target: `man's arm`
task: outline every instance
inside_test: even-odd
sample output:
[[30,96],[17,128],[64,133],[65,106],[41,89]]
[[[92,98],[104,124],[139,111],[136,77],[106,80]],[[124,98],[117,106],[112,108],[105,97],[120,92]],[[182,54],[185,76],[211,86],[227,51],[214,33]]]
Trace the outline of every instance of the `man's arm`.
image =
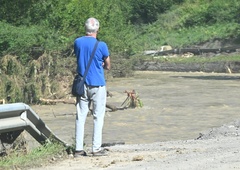
[[106,57],[103,64],[103,68],[107,70],[110,70],[111,66],[110,61],[110,57],[108,55],[107,59]]

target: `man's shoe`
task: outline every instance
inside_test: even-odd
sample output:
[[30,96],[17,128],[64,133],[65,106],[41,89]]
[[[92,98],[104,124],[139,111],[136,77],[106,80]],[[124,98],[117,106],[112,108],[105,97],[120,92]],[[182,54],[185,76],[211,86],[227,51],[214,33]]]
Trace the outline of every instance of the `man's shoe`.
[[94,155],[92,156],[107,156],[108,155],[106,151],[106,149],[102,148],[102,149],[96,152],[91,153]]
[[86,152],[82,150],[80,151],[75,151],[74,157],[77,158],[78,157],[87,156]]

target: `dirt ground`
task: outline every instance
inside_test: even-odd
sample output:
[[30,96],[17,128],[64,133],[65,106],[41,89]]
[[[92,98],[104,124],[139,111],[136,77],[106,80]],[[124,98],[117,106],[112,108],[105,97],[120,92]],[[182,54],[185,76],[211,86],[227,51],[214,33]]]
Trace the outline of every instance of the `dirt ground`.
[[[137,72],[133,78],[115,79],[109,79],[107,83],[108,90],[113,93],[112,97],[108,98],[108,102],[119,107],[126,97],[125,90],[136,90],[144,105],[142,108],[119,110],[115,112],[106,111],[106,115],[103,136],[103,143],[125,142],[125,145],[117,145],[109,147],[109,155],[104,157],[91,157],[73,158],[70,154],[69,158],[38,168],[32,168],[32,170],[38,170],[43,169],[48,170],[103,169],[145,169],[190,170],[215,169],[217,170],[240,169],[240,149],[239,144],[240,140],[239,133],[240,121],[238,121],[239,117],[239,103],[240,83],[239,85],[240,74],[228,74],[193,72],[142,72]],[[33,110],[37,113],[56,135],[71,145],[74,141],[75,105],[58,104],[54,106],[32,106]],[[86,142],[86,151],[90,152],[91,143],[92,125],[91,116],[89,116],[86,125],[85,144]]]
[[[101,157],[95,158],[97,157],[70,158],[60,162],[44,167],[45,170],[64,170],[66,169],[73,170],[82,169],[80,170],[99,169],[117,170],[134,169],[147,170],[145,169],[157,170],[161,169],[166,170],[213,170],[231,170],[240,169],[240,160],[239,162],[240,152],[239,146],[240,138],[239,137],[220,137],[212,139],[202,140],[186,140],[162,142],[146,144],[122,145],[111,147],[109,152],[109,156]],[[44,169],[42,168],[36,168],[39,169]]]

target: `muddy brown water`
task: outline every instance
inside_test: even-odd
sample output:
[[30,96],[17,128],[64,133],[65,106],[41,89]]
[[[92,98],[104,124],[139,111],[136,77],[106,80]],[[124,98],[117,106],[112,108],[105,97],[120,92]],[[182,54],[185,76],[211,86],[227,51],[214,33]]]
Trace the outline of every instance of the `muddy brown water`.
[[[240,113],[239,97],[240,91],[240,74],[233,74],[190,72],[180,72],[140,71],[135,73],[135,76],[130,78],[122,78],[108,79],[107,84],[107,88],[113,94],[112,98],[108,98],[108,102],[119,107],[127,96],[124,90],[136,90],[144,105],[142,108],[119,110],[115,112],[106,111],[105,123],[103,133],[103,143],[124,142],[127,144],[148,143],[163,141],[193,139],[198,137],[200,133],[240,118]],[[33,109],[54,133],[69,144],[74,144],[75,122],[75,118],[76,110],[74,104],[58,104],[50,106],[31,106]],[[88,116],[85,128],[85,143],[91,146],[92,130],[92,117]]]

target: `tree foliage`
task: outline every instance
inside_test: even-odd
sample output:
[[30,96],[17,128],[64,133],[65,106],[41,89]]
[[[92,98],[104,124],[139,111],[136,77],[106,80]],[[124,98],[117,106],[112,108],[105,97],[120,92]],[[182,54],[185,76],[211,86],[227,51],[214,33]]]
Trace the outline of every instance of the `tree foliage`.
[[110,48],[111,52],[119,53],[126,57],[137,52],[142,48],[154,47],[156,43],[164,43],[164,39],[175,39],[169,35],[179,34],[173,32],[178,32],[185,28],[191,28],[203,26],[208,26],[219,23],[232,23],[233,27],[236,27],[235,23],[240,23],[239,15],[240,7],[238,0],[227,1],[221,0],[123,0],[122,1],[114,0],[107,1],[103,0],[87,1],[89,0],[47,0],[40,1],[34,0],[1,0],[0,13],[1,18],[0,23],[0,57],[6,54],[18,55],[19,59],[25,63],[32,59],[38,58],[44,51],[54,51],[60,53],[64,53],[71,50],[73,41],[76,37],[84,35],[84,22],[89,17],[97,17],[100,21],[100,25],[99,39],[107,42]]
[[159,14],[161,14],[168,10],[174,4],[182,3],[185,0],[130,0],[130,5],[132,6],[131,15],[131,22],[135,24],[142,24],[151,23],[157,20]]
[[[101,24],[101,30],[98,38],[106,40],[113,51],[118,51],[126,45],[123,42],[125,34],[120,33],[128,28],[131,29],[128,23],[129,5],[126,0],[121,2],[115,0],[111,0],[111,2],[100,0],[94,1],[80,0],[74,0],[70,1],[64,0],[59,1],[55,0],[41,1],[28,1],[24,0],[18,1],[8,1],[4,0],[3,4],[0,8],[1,21],[0,23],[1,27],[0,34],[1,38],[0,47],[2,54],[10,53],[14,54],[17,53],[20,55],[31,58],[30,54],[28,53],[29,49],[39,47],[44,50],[56,50],[56,48],[64,50],[72,46],[73,40],[78,36],[84,35],[84,23],[87,18],[92,16],[98,18]],[[11,13],[7,12],[11,10]]]
[[[113,63],[114,72],[113,76],[127,76],[132,74],[131,70],[133,63],[131,60],[137,54],[147,49],[157,49],[164,44],[168,44],[174,47],[182,47],[216,38],[223,38],[232,37],[240,39],[240,0],[234,0],[229,1],[223,0],[124,0],[120,1],[116,0],[92,0],[94,1],[83,0],[0,0],[0,69],[0,96],[15,95],[15,101],[19,101],[36,102],[41,95],[53,95],[58,90],[57,81],[66,76],[69,78],[74,71],[70,63],[74,61],[72,57],[72,48],[73,42],[76,37],[84,35],[84,23],[87,18],[92,17],[96,17],[100,22],[100,30],[98,36],[99,39],[107,42],[110,50]],[[61,62],[67,58],[67,63]]]
[[212,25],[216,23],[218,23],[231,22],[231,21],[235,22],[240,19],[239,18],[240,9],[240,5],[239,1],[235,0],[229,1],[220,0],[216,1],[211,1],[209,2],[205,0],[206,1],[199,1],[199,2],[192,5],[187,5],[182,7],[184,8],[181,8],[187,12],[184,13],[188,13],[188,17],[185,18],[184,25],[186,27],[190,27],[198,25],[202,25],[203,23],[208,25]]

